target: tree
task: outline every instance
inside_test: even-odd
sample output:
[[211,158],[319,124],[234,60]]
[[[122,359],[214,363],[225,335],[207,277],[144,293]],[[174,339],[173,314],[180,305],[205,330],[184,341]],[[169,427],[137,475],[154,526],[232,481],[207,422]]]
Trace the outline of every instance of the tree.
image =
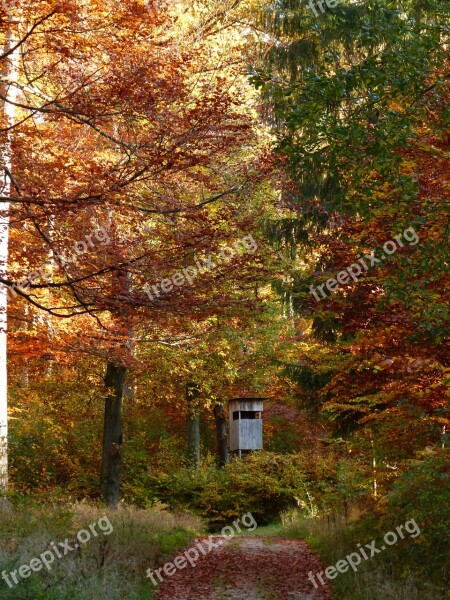
[[[9,256],[10,199],[13,193],[13,167],[12,162],[13,154],[11,133],[15,125],[15,105],[17,98],[17,90],[7,82],[17,80],[20,58],[17,38],[11,27],[16,16],[8,10],[7,19],[9,26],[3,37],[2,44],[2,79],[0,85],[0,121],[2,129],[6,133],[0,157],[3,174],[0,192],[5,198],[0,213],[0,278],[5,278],[7,273]],[[1,285],[0,292],[0,492],[6,491],[8,487],[8,451],[7,446],[8,428],[7,367],[7,310],[8,306],[7,289]]]
[[[266,100],[265,116],[276,132],[279,162],[286,176],[280,179],[285,214],[269,223],[269,235],[292,261],[289,273],[276,287],[292,311],[299,315],[305,341],[320,347],[319,356],[299,345],[299,358],[287,366],[294,379],[316,397],[314,409],[321,408],[335,421],[337,434],[355,432],[355,444],[372,457],[372,441],[385,460],[410,457],[416,448],[440,440],[442,426],[446,424],[444,397],[448,327],[446,287],[436,283],[448,281],[448,262],[441,251],[448,239],[448,210],[444,199],[448,168],[446,152],[448,121],[444,107],[448,96],[448,65],[444,50],[449,7],[439,0],[424,7],[421,2],[388,3],[381,0],[367,4],[341,3],[334,9],[314,17],[305,6],[290,2],[277,3],[265,17],[271,44],[261,68],[254,71],[254,81]],[[335,277],[356,262],[362,271],[341,285]],[[401,237],[408,230],[410,242]]]
[[[10,272],[0,279],[13,293],[50,317],[92,323],[75,341],[79,352],[93,351],[108,363],[106,382],[115,392],[108,395],[105,423],[112,426],[103,438],[110,448],[120,438],[120,407],[126,369],[136,362],[133,348],[124,349],[124,339],[142,337],[156,329],[164,335],[184,335],[179,319],[188,316],[195,323],[205,321],[217,308],[218,300],[230,314],[236,310],[251,285],[254,261],[243,253],[217,266],[211,278],[198,290],[187,284],[179,293],[163,292],[157,284],[173,271],[189,269],[198,252],[221,249],[235,240],[235,230],[245,232],[255,219],[249,210],[239,217],[240,205],[265,176],[264,169],[258,174],[259,152],[247,150],[255,138],[250,129],[251,118],[241,106],[249,88],[222,31],[228,27],[227,13],[199,11],[203,34],[168,9],[150,17],[144,5],[137,2],[82,4],[69,1],[52,7],[45,2],[25,7],[18,21],[9,25],[17,32],[22,60],[20,72],[9,84],[17,93],[14,156],[14,184],[12,218],[21,226],[11,239],[21,241],[14,248]],[[104,449],[102,482],[110,481],[113,489],[106,494],[116,504],[119,452],[110,462]],[[88,248],[81,261],[66,260],[72,244]],[[237,290],[225,280],[239,266],[241,279]],[[103,240],[93,241],[92,231],[104,231]],[[229,54],[216,63],[226,46]],[[49,255],[54,263],[48,269]],[[109,464],[114,473],[106,474]],[[243,45],[237,36],[236,47]]]
[[224,466],[229,463],[228,442],[226,423],[226,412],[224,403],[215,404],[213,409],[216,427],[217,443],[219,466]]
[[187,417],[187,437],[188,441],[187,448],[187,460],[190,465],[195,468],[199,466],[201,457],[200,418],[198,412],[198,408],[194,404],[195,400],[199,393],[198,387],[192,382],[187,382],[186,387]]

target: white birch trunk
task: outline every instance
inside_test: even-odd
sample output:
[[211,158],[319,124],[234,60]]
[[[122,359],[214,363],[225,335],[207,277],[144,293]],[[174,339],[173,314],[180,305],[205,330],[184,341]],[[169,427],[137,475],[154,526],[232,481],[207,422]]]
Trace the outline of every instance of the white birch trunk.
[[[7,286],[1,285],[0,290],[0,493],[8,490],[8,456],[7,437],[8,433],[7,370],[7,324],[8,290]],[[9,230],[9,202],[2,202],[0,208],[0,276],[5,278],[8,270]],[[12,171],[12,150],[11,139],[14,132],[11,128],[5,146],[0,150],[2,167],[1,196],[10,197],[12,190],[12,182],[7,173]],[[13,126],[15,117],[15,102],[18,94],[17,87],[6,84],[5,89],[6,100],[2,105],[6,126]],[[19,51],[15,50],[5,61],[2,71],[3,79],[12,82],[17,81],[19,61]],[[6,35],[5,52],[13,47],[16,42],[15,36],[10,33]]]

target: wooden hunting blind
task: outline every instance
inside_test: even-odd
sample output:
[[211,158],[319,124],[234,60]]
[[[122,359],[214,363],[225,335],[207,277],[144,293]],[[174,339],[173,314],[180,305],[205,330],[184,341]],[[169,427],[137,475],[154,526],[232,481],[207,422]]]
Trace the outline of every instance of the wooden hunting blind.
[[237,398],[230,400],[229,405],[230,437],[230,451],[240,451],[261,450],[263,447],[263,423],[262,419],[263,405],[264,398]]

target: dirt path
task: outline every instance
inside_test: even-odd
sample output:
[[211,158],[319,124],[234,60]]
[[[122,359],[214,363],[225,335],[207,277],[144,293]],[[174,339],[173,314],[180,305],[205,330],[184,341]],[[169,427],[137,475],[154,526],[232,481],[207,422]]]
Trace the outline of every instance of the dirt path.
[[[269,538],[245,536],[226,540],[219,546],[220,538],[210,538],[217,546],[206,555],[201,557],[195,567],[187,566],[170,577],[166,577],[156,592],[156,600],[333,600],[329,586],[320,586],[317,590],[308,578],[309,571],[316,573],[324,570],[323,566],[304,541],[281,538]],[[200,540],[207,545],[206,540]]]

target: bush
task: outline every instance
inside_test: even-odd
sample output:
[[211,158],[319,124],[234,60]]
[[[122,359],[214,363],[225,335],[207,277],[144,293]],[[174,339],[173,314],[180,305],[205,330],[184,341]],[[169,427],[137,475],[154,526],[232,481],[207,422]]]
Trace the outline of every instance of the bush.
[[450,453],[446,450],[429,449],[422,453],[423,460],[411,462],[410,467],[396,482],[392,491],[379,506],[380,521],[379,526],[381,531],[395,530],[396,526],[403,524],[413,518],[422,532],[415,539],[408,539],[406,543],[399,544],[396,553],[401,561],[413,566],[414,570],[428,577],[432,576],[445,585],[449,578],[448,567],[449,563],[450,533]]
[[300,507],[305,514],[314,514],[317,510],[317,503],[321,500],[314,474],[308,471],[302,455],[278,455],[267,452],[250,453],[241,460],[236,460],[221,469],[212,464],[205,465],[197,470],[183,469],[171,474],[164,475],[154,480],[154,493],[162,501],[172,505],[186,507],[207,519],[211,528],[215,530],[229,524],[247,512],[251,512],[259,525],[266,524],[279,517],[281,512],[292,507]]
[[365,506],[363,513],[354,506],[349,515],[331,514],[312,519],[304,519],[302,514],[295,511],[286,514],[276,534],[306,539],[320,555],[325,565],[334,565],[352,552],[358,552],[358,544],[364,544],[376,539],[376,547],[381,548],[383,544],[382,538],[388,532],[395,532],[398,527],[413,519],[420,529],[420,534],[414,537],[407,533],[393,545],[368,560],[362,561],[356,572],[350,570],[334,579],[331,583],[336,598],[344,600],[383,600],[387,598],[395,598],[399,600],[436,600],[448,597],[449,581],[448,571],[450,539],[448,524],[450,520],[450,464],[448,451],[432,449],[422,453],[422,460],[410,461],[409,468],[394,483],[389,494],[380,500],[375,507]]

